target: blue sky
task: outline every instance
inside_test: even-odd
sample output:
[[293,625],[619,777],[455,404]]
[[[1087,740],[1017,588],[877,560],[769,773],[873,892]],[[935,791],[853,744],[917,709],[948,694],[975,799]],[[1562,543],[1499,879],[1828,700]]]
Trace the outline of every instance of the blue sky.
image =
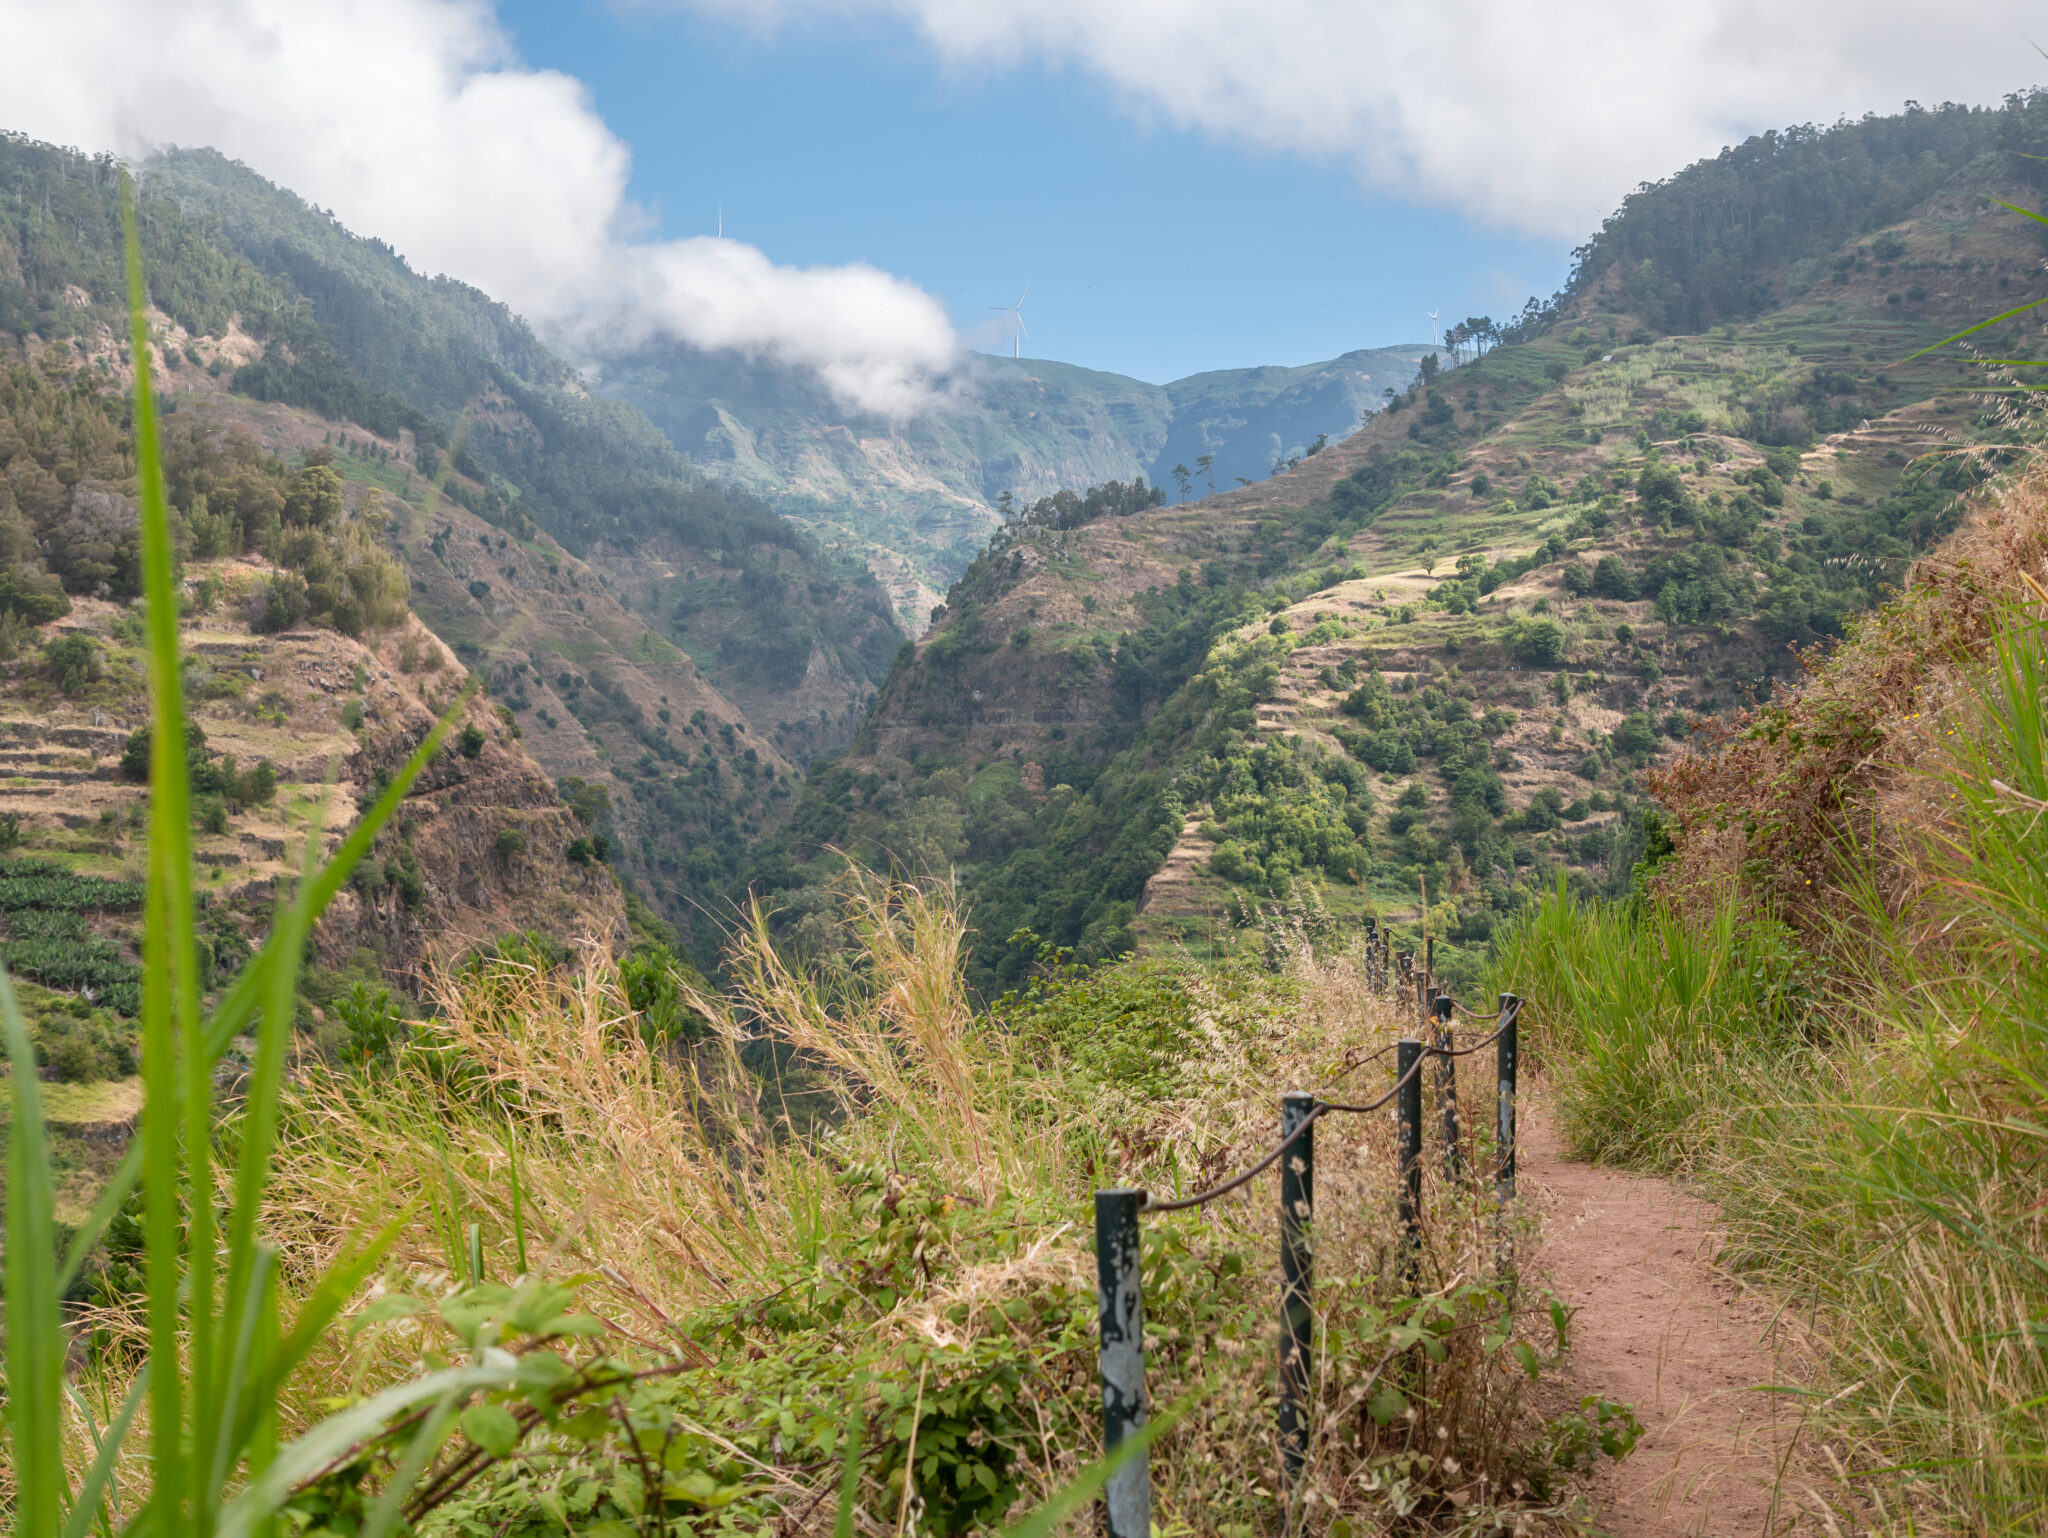
[[1363,193],[1347,162],[1259,151],[1160,122],[1141,106],[1127,111],[1094,76],[1037,66],[948,68],[892,20],[810,20],[766,35],[693,13],[619,12],[603,5],[514,0],[498,12],[529,67],[563,70],[588,84],[597,113],[633,150],[632,194],[670,238],[712,233],[722,204],[725,231],[785,265],[867,262],[917,283],[950,308],[960,333],[986,349],[1008,348],[980,330],[1028,284],[1026,353],[1162,382],[1206,369],[1322,360],[1348,349],[1426,339],[1429,308],[1449,318],[1514,311],[1532,293],[1548,296],[1566,276],[1569,242],[1507,233],[1479,221]]
[[1426,338],[1425,311],[1503,316],[1560,285],[1570,253],[1630,189],[1765,128],[1942,100],[1991,102],[2037,78],[2030,0],[1949,0],[1936,27],[1908,0],[1703,0],[1667,7],[1626,0],[1152,0],[177,0],[0,0],[0,37],[43,64],[12,78],[0,128],[137,157],[162,144],[211,145],[393,246],[424,272],[454,275],[503,300],[570,356],[596,363],[659,337],[808,371],[850,406],[904,420],[928,408],[967,344],[997,349],[991,313],[1029,284],[1030,353],[1164,381],[1209,368],[1320,361],[1349,348]]

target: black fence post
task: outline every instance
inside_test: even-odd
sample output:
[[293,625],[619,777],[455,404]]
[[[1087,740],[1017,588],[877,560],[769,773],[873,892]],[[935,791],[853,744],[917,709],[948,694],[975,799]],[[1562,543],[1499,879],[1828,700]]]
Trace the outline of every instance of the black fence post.
[[[1096,1238],[1100,1316],[1100,1361],[1105,1453],[1112,1452],[1146,1423],[1139,1214],[1145,1201],[1144,1191],[1120,1188],[1096,1192]],[[1103,1494],[1108,1538],[1151,1538],[1148,1453],[1141,1452],[1110,1477]]]
[[1498,1151],[1497,1192],[1499,1211],[1498,1265],[1505,1271],[1513,1266],[1513,1239],[1507,1228],[1507,1210],[1516,1196],[1516,1103],[1518,1060],[1518,1019],[1521,1000],[1511,992],[1499,995],[1501,1023],[1497,1040],[1497,1120],[1496,1139]]
[[1447,1179],[1456,1179],[1463,1169],[1456,1087],[1455,1059],[1447,1054],[1454,1044],[1451,1022],[1453,1002],[1449,995],[1438,994],[1433,1002],[1435,1023],[1434,1044],[1439,1050],[1437,1084],[1445,1146],[1444,1165]]
[[[1305,1461],[1312,1416],[1309,1406],[1313,1340],[1312,1286],[1313,1280],[1312,1220],[1314,1193],[1314,1126],[1307,1126],[1282,1157],[1280,1178],[1282,1294],[1279,1429],[1284,1472],[1291,1484],[1298,1480]],[[1314,1113],[1315,1095],[1290,1091],[1281,1097],[1281,1135],[1284,1140]]]
[[1411,1283],[1419,1276],[1422,1127],[1421,1062],[1423,1043],[1406,1037],[1398,1042],[1396,1063],[1398,1079],[1397,1109],[1400,1176],[1398,1215],[1403,1229],[1404,1270]]

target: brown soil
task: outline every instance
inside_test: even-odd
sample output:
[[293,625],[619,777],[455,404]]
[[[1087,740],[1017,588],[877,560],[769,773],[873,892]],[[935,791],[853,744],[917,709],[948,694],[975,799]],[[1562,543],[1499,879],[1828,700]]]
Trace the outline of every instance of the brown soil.
[[1798,1447],[1799,1403],[1769,1388],[1802,1381],[1806,1365],[1780,1314],[1714,1267],[1720,1240],[1715,1209],[1669,1180],[1568,1161],[1540,1105],[1525,1119],[1521,1141],[1523,1188],[1544,1212],[1539,1264],[1545,1281],[1575,1311],[1567,1373],[1574,1395],[1596,1394],[1632,1403],[1646,1433],[1626,1461],[1604,1465],[1590,1486],[1601,1530],[1623,1538],[1765,1538],[1808,1528]]

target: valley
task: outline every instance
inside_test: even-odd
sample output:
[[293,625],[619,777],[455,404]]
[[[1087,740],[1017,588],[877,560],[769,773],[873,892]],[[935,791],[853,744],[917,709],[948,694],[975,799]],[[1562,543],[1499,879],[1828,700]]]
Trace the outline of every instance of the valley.
[[955,376],[939,382],[931,410],[905,423],[851,413],[825,390],[785,369],[671,346],[607,362],[603,390],[638,407],[698,467],[761,496],[834,547],[858,554],[889,584],[899,619],[912,635],[923,631],[933,603],[999,526],[1005,496],[1025,504],[1066,489],[1142,477],[1184,499],[1244,480],[1261,481],[1320,439],[1342,438],[1412,379],[1428,345],[1358,350],[1321,364],[1215,371],[1159,386],[1047,360],[968,355]]
[[[709,967],[743,890],[775,892],[798,929],[827,902],[838,852],[960,877],[984,922],[977,979],[1014,983],[1042,943],[1086,956],[1253,941],[1260,904],[1310,905],[1321,923],[1376,918],[1429,927],[1454,970],[1476,966],[1490,932],[1559,877],[1615,889],[1652,837],[1639,776],[1691,733],[1797,672],[1792,650],[1834,637],[1948,527],[1954,498],[1979,472],[1940,451],[1987,420],[1946,398],[1955,364],[1896,361],[2000,302],[2032,260],[2014,217],[1920,162],[1891,219],[1758,266],[1734,316],[1693,334],[1663,329],[1674,301],[1625,261],[1588,276],[1539,321],[1499,327],[1483,356],[1388,348],[1301,368],[1218,371],[1160,387],[1035,360],[969,357],[950,404],[907,424],[856,420],[782,367],[670,348],[607,366],[599,394],[487,295],[415,275],[390,251],[209,151],[178,151],[150,168],[165,198],[151,237],[175,276],[158,314],[167,403],[194,434],[240,434],[283,462],[328,455],[352,513],[374,505],[415,613],[521,731],[524,750],[580,807],[626,888]],[[121,379],[106,289],[108,172],[22,142],[8,147],[16,183],[72,199],[71,231],[39,270],[85,302],[15,312],[36,367]],[[1650,204],[1602,236],[1619,247],[1660,216]]]
[[[1456,340],[1152,384],[1038,360],[962,357],[932,411],[902,422],[858,417],[797,368],[665,343],[573,363],[507,308],[207,149],[168,150],[142,167],[0,136],[0,957],[8,976],[8,1499],[128,1531],[106,1472],[211,1530],[498,1534],[1018,1532],[1105,1475],[1103,1335],[1138,1319],[1163,1534],[1560,1533],[1732,1510],[1785,1531],[2025,1532],[2043,1510],[2039,1021],[2047,995],[2047,483],[2035,397],[2048,93],[1762,135],[1641,188],[1586,242],[1561,292]],[[1089,1251],[1088,1196],[1147,1225],[1127,1246],[1144,1302]],[[1529,1186],[1511,1165],[1520,1052]],[[1396,959],[1444,992],[1431,1024]]]
[[[1956,524],[1958,500],[1989,468],[1954,445],[1997,443],[2003,429],[1988,396],[1960,392],[1955,360],[1901,359],[1990,313],[2028,276],[2033,240],[2019,215],[1943,187],[1899,218],[1808,259],[1827,278],[1757,316],[1690,337],[1655,332],[1610,272],[1534,333],[1451,369],[1435,366],[1359,431],[1261,483],[1188,502],[1091,519],[1022,508],[951,592],[912,660],[893,673],[851,753],[812,780],[793,833],[917,869],[956,869],[984,919],[975,975],[992,990],[1024,977],[1040,944],[1075,947],[1083,958],[1184,950],[1202,958],[1268,942],[1257,910],[1308,906],[1314,924],[1385,920],[1434,934],[1448,976],[1476,972],[1492,930],[1562,878],[1587,891],[1624,891],[1651,838],[1642,774],[1702,729],[1800,675],[1799,651],[1838,636]],[[795,852],[764,869],[796,894],[830,874]]]

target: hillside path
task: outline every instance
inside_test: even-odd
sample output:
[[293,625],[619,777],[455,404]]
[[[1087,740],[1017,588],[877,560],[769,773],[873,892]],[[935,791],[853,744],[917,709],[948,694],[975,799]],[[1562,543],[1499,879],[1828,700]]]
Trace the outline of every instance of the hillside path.
[[1719,1238],[1716,1209],[1668,1180],[1568,1160],[1540,1099],[1523,1119],[1520,1166],[1522,1191],[1539,1203],[1544,1218],[1537,1259],[1545,1281],[1576,1312],[1565,1378],[1574,1397],[1595,1393],[1632,1403],[1646,1434],[1619,1467],[1605,1461],[1590,1486],[1600,1528],[1618,1538],[1770,1538],[1808,1528],[1797,1447],[1800,1413],[1795,1403],[1763,1386],[1801,1381],[1802,1357],[1772,1307],[1715,1269]]

